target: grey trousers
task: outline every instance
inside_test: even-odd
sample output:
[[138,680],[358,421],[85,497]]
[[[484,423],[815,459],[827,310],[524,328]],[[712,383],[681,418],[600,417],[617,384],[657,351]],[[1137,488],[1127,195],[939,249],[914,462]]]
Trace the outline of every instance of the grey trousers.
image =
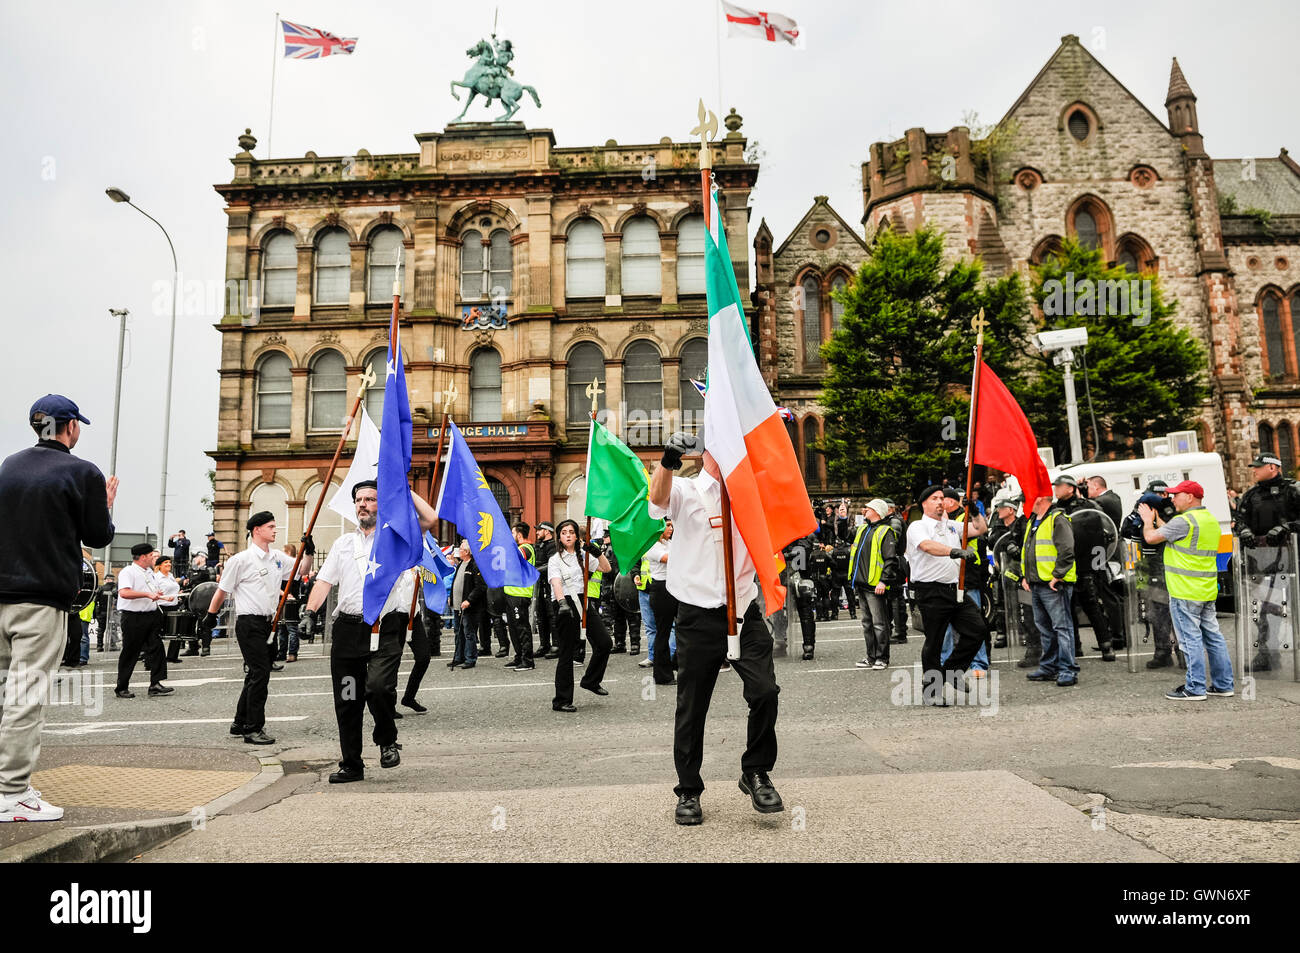
[[4,683],[0,697],[0,795],[21,795],[26,791],[39,756],[45,703],[49,696],[49,685],[55,677],[66,639],[67,613],[50,607],[27,603],[0,604],[0,682]]
[[877,595],[874,589],[856,588],[855,592],[861,613],[861,622],[868,660],[872,662],[881,661],[888,663],[890,659],[890,633],[891,615],[888,595]]

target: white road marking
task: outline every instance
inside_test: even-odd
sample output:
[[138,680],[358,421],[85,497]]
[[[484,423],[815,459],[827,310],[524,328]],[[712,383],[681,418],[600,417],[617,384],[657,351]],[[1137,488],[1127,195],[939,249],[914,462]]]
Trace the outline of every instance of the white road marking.
[[[201,724],[230,724],[229,718],[215,719],[170,719],[105,722],[47,722],[44,731],[51,734],[62,734],[79,735],[137,726]],[[266,722],[293,722],[305,720],[311,716],[305,715],[268,717]]]

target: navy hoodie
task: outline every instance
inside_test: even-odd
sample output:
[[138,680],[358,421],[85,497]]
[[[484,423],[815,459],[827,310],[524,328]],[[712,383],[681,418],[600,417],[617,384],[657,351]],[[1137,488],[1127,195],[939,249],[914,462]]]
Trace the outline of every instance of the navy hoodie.
[[59,441],[45,440],[9,456],[0,465],[0,603],[33,603],[68,611],[80,587],[82,543],[91,548],[106,546],[113,539],[114,529],[107,507],[105,477],[95,465],[72,455],[69,449]]

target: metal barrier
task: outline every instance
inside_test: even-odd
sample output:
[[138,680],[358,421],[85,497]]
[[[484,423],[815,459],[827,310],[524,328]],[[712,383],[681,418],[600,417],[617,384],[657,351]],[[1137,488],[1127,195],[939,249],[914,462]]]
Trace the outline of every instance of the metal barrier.
[[1236,630],[1233,646],[1233,669],[1242,676],[1267,679],[1300,681],[1300,643],[1297,639],[1297,609],[1300,605],[1300,555],[1295,534],[1288,534],[1286,544],[1282,546],[1259,545],[1243,548],[1234,538],[1234,585],[1236,592]]

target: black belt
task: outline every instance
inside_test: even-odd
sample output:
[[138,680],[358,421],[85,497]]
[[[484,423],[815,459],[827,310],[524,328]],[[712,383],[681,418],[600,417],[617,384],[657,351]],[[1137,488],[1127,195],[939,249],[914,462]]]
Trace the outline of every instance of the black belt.
[[935,582],[914,581],[912,583],[913,587],[930,586],[942,587],[956,590],[957,584],[933,581]]
[[236,618],[242,618],[255,619],[267,622],[271,622],[272,616],[268,614],[266,615],[242,613],[238,613]]
[[[337,621],[341,621],[351,624],[369,626],[365,621],[363,615],[358,615],[340,612],[337,617]],[[380,621],[391,615],[396,615],[400,617],[407,617],[409,613],[399,610],[389,610],[391,611],[382,615]]]

